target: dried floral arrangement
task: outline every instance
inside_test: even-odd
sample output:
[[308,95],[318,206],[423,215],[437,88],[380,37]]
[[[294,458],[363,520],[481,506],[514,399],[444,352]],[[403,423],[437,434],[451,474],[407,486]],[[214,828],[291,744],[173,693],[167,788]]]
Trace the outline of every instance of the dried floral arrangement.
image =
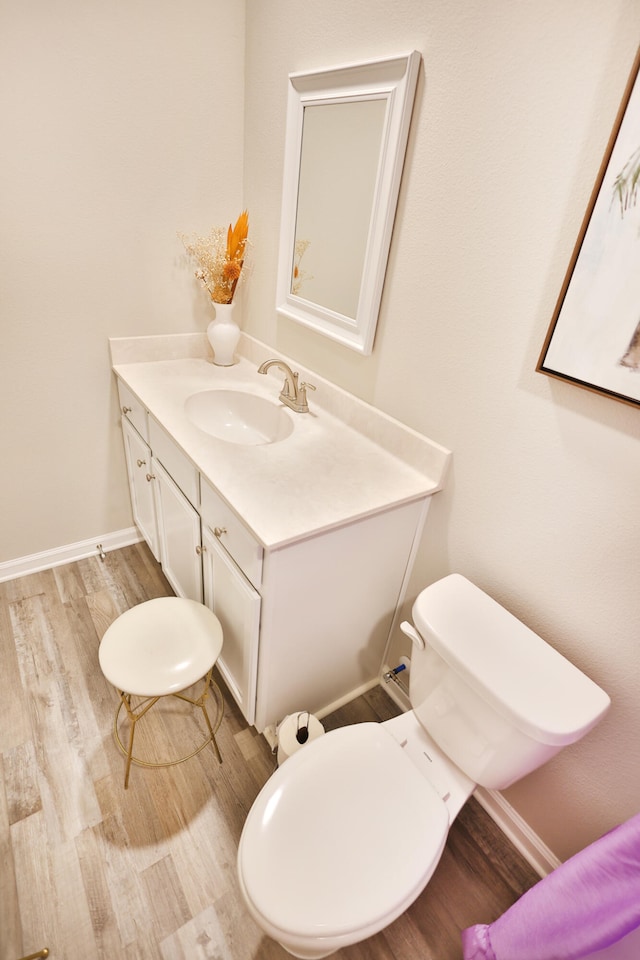
[[199,265],[195,275],[204,284],[214,303],[227,304],[232,303],[236,288],[242,274],[248,239],[248,213],[245,209],[239,216],[235,226],[229,225],[228,230],[218,227],[213,227],[208,236],[187,236],[179,234],[187,252]]

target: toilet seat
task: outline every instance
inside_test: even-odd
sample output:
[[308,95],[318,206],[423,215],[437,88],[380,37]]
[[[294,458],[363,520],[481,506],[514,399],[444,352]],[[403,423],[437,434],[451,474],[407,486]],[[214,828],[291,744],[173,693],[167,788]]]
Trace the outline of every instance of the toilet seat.
[[405,755],[402,747],[379,723],[361,723],[330,732],[295,754],[270,778],[253,805],[243,829],[238,856],[239,877],[248,903],[276,940],[339,938],[358,932],[354,940],[375,933],[402,913],[424,888],[439,861],[446,840],[449,824],[447,809],[439,794]]

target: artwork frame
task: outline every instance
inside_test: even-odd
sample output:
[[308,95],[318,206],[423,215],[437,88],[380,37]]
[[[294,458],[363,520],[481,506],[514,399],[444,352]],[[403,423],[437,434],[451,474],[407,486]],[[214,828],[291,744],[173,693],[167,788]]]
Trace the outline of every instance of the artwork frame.
[[626,87],[536,367],[535,371],[640,408],[640,51],[639,47]]

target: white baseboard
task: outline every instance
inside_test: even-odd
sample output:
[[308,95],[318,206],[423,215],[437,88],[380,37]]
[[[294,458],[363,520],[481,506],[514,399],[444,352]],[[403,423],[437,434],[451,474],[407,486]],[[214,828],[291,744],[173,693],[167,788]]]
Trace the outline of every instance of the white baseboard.
[[510,804],[505,799],[499,792],[478,787],[474,793],[477,800],[536,872],[543,877],[555,870],[562,863]]
[[95,555],[99,555],[101,550],[105,552],[123,547],[143,540],[136,526],[129,528],[35,554],[9,561],[0,562],[0,582],[17,578]]

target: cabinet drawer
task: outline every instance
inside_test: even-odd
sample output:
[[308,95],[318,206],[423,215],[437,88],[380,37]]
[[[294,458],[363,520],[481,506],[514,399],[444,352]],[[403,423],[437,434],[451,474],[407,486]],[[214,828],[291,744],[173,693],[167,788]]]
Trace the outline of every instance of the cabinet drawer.
[[189,501],[197,508],[199,501],[199,478],[198,471],[177,445],[150,415],[149,420],[149,441],[153,456],[159,460]]
[[123,382],[119,378],[117,381],[120,409],[122,413],[136,429],[145,441],[149,442],[148,420],[147,411]]
[[200,511],[203,523],[208,526],[251,583],[258,589],[261,587],[262,575],[263,548],[208,482],[201,478],[201,507]]

